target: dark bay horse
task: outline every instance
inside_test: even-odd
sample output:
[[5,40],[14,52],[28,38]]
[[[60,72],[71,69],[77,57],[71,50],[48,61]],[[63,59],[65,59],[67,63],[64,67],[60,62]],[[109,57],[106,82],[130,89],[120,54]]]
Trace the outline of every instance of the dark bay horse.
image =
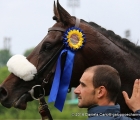
[[[119,71],[122,83],[122,90],[124,90],[131,96],[133,84],[135,79],[140,77],[140,48],[126,39],[122,39],[121,37],[117,35],[113,32],[105,29],[98,25],[92,22],[89,23],[81,19],[79,24],[79,28],[82,29],[83,33],[85,34],[86,40],[82,48],[76,51],[73,66],[72,74],[70,84],[68,88],[75,87],[79,84],[79,80],[82,74],[86,68],[90,66],[103,64],[107,64],[115,68]],[[71,27],[75,26],[76,22],[76,17],[72,16],[60,5],[57,0],[57,8],[54,2],[54,16],[53,18],[56,22],[49,31],[43,40],[37,45],[33,51],[27,58],[37,69],[37,74],[33,81],[25,81],[20,78],[12,73],[6,78],[0,86],[0,101],[2,105],[8,108],[13,107],[21,109],[26,109],[27,102],[33,100],[27,93],[34,85],[42,83],[43,79],[49,79],[45,87],[45,95],[49,95],[53,80],[55,70],[56,62],[60,53],[64,48],[63,41],[62,43],[62,38],[64,31]],[[121,91],[117,101],[121,105],[121,109],[123,113],[132,112],[128,108],[125,103]],[[61,57],[65,56],[65,54]],[[63,59],[62,62],[63,64]]]

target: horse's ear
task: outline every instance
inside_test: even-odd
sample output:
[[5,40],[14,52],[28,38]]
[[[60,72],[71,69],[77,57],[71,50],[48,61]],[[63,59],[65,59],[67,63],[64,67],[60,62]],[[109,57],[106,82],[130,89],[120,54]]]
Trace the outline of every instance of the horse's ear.
[[[59,0],[57,0],[57,9],[58,10],[54,10],[58,12],[54,14],[56,15],[57,13],[58,15],[57,16],[59,17],[59,21],[63,22],[65,25],[70,24],[72,24],[73,20],[71,15],[60,5]],[[54,8],[56,9],[56,7]]]
[[54,13],[55,17],[54,15],[53,20],[57,20],[55,21],[59,22],[60,17],[58,13],[57,8],[55,4],[55,0],[54,3]]

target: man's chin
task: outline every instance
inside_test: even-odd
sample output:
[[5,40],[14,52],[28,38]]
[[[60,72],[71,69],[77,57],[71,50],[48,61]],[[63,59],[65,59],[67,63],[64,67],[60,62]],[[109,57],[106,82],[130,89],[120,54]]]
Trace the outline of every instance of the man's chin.
[[89,106],[87,105],[81,104],[83,103],[78,103],[78,107],[81,108],[89,108]]
[[78,103],[78,107],[81,108],[85,108],[82,104]]

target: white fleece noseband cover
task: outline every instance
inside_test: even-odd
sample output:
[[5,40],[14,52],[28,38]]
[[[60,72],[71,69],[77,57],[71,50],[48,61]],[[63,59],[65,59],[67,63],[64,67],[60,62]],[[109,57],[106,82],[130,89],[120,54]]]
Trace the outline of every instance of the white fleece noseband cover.
[[21,55],[15,55],[13,56],[8,60],[7,64],[8,70],[12,73],[25,81],[29,81],[33,80],[34,77],[37,72],[37,70],[35,66],[27,60],[25,56]]

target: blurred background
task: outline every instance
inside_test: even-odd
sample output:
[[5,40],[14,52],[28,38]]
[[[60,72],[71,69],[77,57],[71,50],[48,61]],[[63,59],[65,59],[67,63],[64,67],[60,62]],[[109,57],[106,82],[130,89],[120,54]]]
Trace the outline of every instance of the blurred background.
[[[7,61],[12,55],[17,54],[22,54],[26,56],[30,53],[37,44],[44,38],[47,33],[49,28],[56,22],[52,20],[53,14],[53,6],[54,0],[40,0],[42,1],[34,0],[0,0],[0,83],[4,80],[9,73],[8,73],[6,65]],[[106,29],[111,30],[122,37],[128,39],[136,45],[140,45],[140,23],[139,25],[140,17],[140,0],[127,1],[129,0],[59,0],[60,4],[72,15],[85,20],[88,22],[92,21]],[[35,102],[29,103],[27,110],[23,111],[20,111],[14,108],[10,109],[5,108],[0,105],[0,119],[41,119],[37,110],[38,102],[34,101]],[[75,103],[75,96],[71,93],[69,93],[67,99],[68,101],[64,108],[64,110],[62,113],[57,110],[50,104],[51,111],[55,116],[55,118],[60,119],[84,119],[88,116],[73,116],[70,114],[79,112],[82,113],[86,113],[86,109],[79,109],[77,106],[77,100]]]

